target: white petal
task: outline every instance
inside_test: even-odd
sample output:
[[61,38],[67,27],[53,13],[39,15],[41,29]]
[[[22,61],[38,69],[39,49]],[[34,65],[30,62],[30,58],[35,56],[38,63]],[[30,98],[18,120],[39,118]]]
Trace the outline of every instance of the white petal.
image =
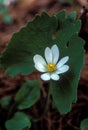
[[57,46],[58,45],[53,45],[51,49],[52,50],[53,58],[53,63],[55,63],[56,64],[59,58],[59,50]]
[[41,75],[41,79],[45,81],[51,80],[50,79],[50,74],[49,73],[45,73]]
[[47,63],[51,63],[52,61],[52,52],[50,48],[48,46],[45,50],[45,58],[47,62]]
[[69,57],[67,56],[65,57],[64,57],[58,62],[57,67],[59,68],[65,64],[69,59]]
[[35,63],[35,67],[38,71],[42,72],[46,72],[47,71],[45,67],[41,65],[38,65],[38,67]]
[[35,55],[33,58],[35,65],[40,66],[38,65],[45,66],[46,64],[46,63],[43,57],[39,55]]
[[69,70],[69,66],[67,65],[63,65],[63,66],[59,68],[56,72],[58,74],[64,73],[65,72]]
[[58,76],[55,72],[54,74],[51,74],[51,79],[55,80],[59,80],[60,76],[59,78],[59,74]]

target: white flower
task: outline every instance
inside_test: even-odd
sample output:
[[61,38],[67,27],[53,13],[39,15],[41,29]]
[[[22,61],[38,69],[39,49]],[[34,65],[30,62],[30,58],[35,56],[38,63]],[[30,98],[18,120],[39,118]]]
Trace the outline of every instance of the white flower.
[[69,60],[69,57],[67,56],[64,57],[58,61],[59,57],[59,50],[57,45],[53,45],[51,48],[51,49],[48,47],[46,47],[45,52],[45,59],[40,55],[36,54],[33,58],[35,66],[35,68],[39,71],[44,73],[45,74],[41,74],[41,79],[45,81],[47,81],[51,79],[54,80],[59,80],[60,76],[58,75],[64,73],[69,70],[69,66],[64,64]]

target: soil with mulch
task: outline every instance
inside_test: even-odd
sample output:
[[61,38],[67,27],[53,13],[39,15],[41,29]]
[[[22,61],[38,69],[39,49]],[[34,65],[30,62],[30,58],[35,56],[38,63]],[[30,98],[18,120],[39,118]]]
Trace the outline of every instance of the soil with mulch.
[[[0,52],[1,52],[6,48],[7,44],[12,36],[13,33],[19,31],[22,26],[26,25],[26,23],[34,18],[36,14],[41,14],[42,11],[46,11],[49,15],[55,14],[57,12],[62,9],[66,9],[67,10],[67,14],[72,11],[76,10],[77,12],[77,17],[81,19],[82,21],[82,27],[79,34],[86,42],[85,47],[84,45],[85,51],[85,61],[82,69],[79,83],[78,88],[78,94],[77,92],[78,99],[76,103],[72,105],[72,110],[68,113],[65,115],[60,115],[60,114],[56,109],[52,109],[51,105],[52,103],[52,99],[50,100],[50,104],[49,108],[42,121],[36,122],[38,123],[33,124],[31,130],[69,130],[67,129],[74,130],[80,130],[80,124],[83,119],[87,117],[88,117],[88,7],[87,9],[86,4],[84,5],[81,4],[79,0],[76,2],[74,7],[68,4],[62,4],[57,1],[59,0],[37,0],[39,1],[33,0],[25,0],[25,2],[21,2],[19,1],[13,4],[12,4],[8,7],[9,13],[13,18],[13,24],[4,24],[0,16]],[[39,74],[36,72],[30,75],[26,76],[19,75],[13,78],[5,74],[5,70],[4,69],[0,69],[0,97],[3,97],[7,95],[11,95],[13,97],[23,83],[31,79],[39,79]],[[43,103],[45,100],[46,95],[47,95],[45,87],[43,88],[42,89],[41,100],[37,103],[35,107],[32,108],[31,115],[32,113],[35,117],[39,117],[41,115],[43,108],[44,104]],[[28,113],[31,111],[27,110],[26,112]],[[46,85],[45,83],[44,86]]]

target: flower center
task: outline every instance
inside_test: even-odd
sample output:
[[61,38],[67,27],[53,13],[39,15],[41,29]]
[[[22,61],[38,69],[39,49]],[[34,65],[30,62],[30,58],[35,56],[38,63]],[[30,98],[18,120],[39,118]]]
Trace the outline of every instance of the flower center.
[[50,72],[52,72],[56,70],[57,68],[55,64],[54,63],[50,63],[46,65],[47,70]]

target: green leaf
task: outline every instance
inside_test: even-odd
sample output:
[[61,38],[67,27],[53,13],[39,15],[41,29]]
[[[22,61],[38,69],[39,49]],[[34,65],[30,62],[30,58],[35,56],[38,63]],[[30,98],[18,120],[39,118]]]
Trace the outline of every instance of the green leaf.
[[29,128],[27,127],[22,130],[29,130]]
[[73,35],[76,33],[78,33],[80,29],[81,24],[80,20],[75,21],[77,22],[72,22],[68,19],[66,20],[62,23],[60,25],[59,31],[57,32],[55,41],[54,42],[59,44],[60,47],[61,45],[63,49],[63,43],[65,48],[65,45],[69,40],[72,36]]
[[74,21],[76,18],[76,12],[74,12],[76,11],[72,12],[69,14],[68,14],[67,18],[70,20]]
[[1,5],[0,8],[0,13],[3,15],[7,14],[7,8],[5,6]]
[[56,15],[56,19],[57,17],[58,22],[61,22],[59,24],[63,22],[65,19],[65,15],[66,11],[64,10],[59,11]]
[[52,16],[53,17],[49,17],[46,13],[42,13],[42,15],[41,16],[37,16],[33,21],[28,23],[28,25],[20,30],[20,32],[14,34],[9,44],[8,45],[7,49],[3,53],[1,61],[2,66],[6,68],[6,73],[12,76],[14,76],[20,73],[24,74],[28,74],[35,70],[34,69],[33,56],[38,53],[43,54],[44,48],[45,50],[46,45],[50,46],[52,43],[52,35],[55,30],[57,26],[57,24],[56,17]]
[[[28,23],[28,25],[20,30],[20,32],[14,34],[10,42],[7,47],[7,48],[2,54],[1,58],[1,62],[2,66],[6,68],[7,75],[8,74],[14,76],[20,73],[23,74],[28,74],[35,70],[34,69],[33,57],[35,54],[39,54],[43,56],[44,56],[44,51],[47,46],[50,47],[55,44],[59,47],[60,53],[60,59],[65,56],[69,56],[69,60],[67,64],[68,64],[70,68],[69,71],[64,74],[60,75],[60,80],[57,82],[53,82],[53,86],[51,90],[55,106],[57,107],[61,114],[62,113],[66,113],[70,111],[72,102],[75,102],[77,98],[77,89],[79,78],[80,72],[83,64],[84,50],[83,45],[84,47],[84,41],[80,38],[78,37],[78,33],[80,30],[81,24],[80,20],[76,20],[76,15],[74,12],[70,13],[66,18],[66,12],[63,10],[55,15],[51,17],[44,13],[43,12],[41,16],[37,16],[33,21]],[[55,32],[57,34],[54,36]]]
[[7,129],[8,130],[22,130],[27,127],[30,128],[31,127],[31,123],[28,116],[25,114],[21,112],[16,112],[18,113],[15,113],[14,117],[11,119],[6,121],[5,125]]
[[2,108],[8,108],[9,105],[11,100],[11,96],[6,96],[0,99],[0,104]]
[[77,35],[78,31],[79,33],[80,27],[81,25],[79,20],[78,20],[74,22],[73,23],[70,19],[66,18],[68,19],[60,23],[60,27],[58,32],[54,43],[58,43],[58,44],[60,51],[60,58],[64,57],[65,56],[69,56],[69,60],[67,64],[69,65],[70,69],[67,73],[63,74],[58,82],[53,82],[53,85],[51,91],[55,105],[61,113],[66,113],[70,111],[71,110],[71,106],[72,102],[76,102],[77,98],[77,89],[80,73],[80,71],[82,67],[84,60],[83,62],[84,52],[83,45],[84,47],[84,41],[80,38]]
[[[2,66],[6,68],[6,73],[12,76],[14,76],[20,73],[24,74],[28,74],[34,71],[33,56],[36,54],[42,54],[43,56],[44,50],[47,47],[45,46],[50,46],[55,43],[56,43],[59,45],[61,43],[66,43],[74,33],[78,33],[80,28],[80,22],[79,20],[75,22],[71,22],[70,20],[65,18],[65,10],[61,11],[56,16],[49,17],[46,13],[42,13],[42,15],[41,16],[37,16],[34,20],[34,21],[28,23],[28,24],[26,27],[22,28],[20,32],[14,34],[6,50],[7,51],[4,51],[1,57],[1,62]],[[59,26],[59,30],[56,36],[56,40],[54,41],[52,36],[55,31],[56,31],[57,25]],[[64,21],[62,20],[63,18],[64,20]]]
[[0,3],[3,3],[3,0],[0,0]]
[[81,123],[80,128],[82,130],[88,130],[88,118],[84,119]]
[[73,4],[73,0],[58,0],[62,3],[64,3]]
[[33,105],[39,100],[40,96],[40,87],[38,86],[40,86],[38,82],[36,81],[30,81],[26,83],[20,88],[20,89],[16,95],[15,100],[18,104],[18,108],[22,110],[23,109],[29,108]]
[[[55,105],[58,109],[60,112],[61,113],[66,113],[70,111],[71,109],[71,104],[72,102],[76,102],[77,98],[77,89],[80,73],[80,69],[82,68],[83,62],[84,50],[82,49],[83,43],[84,43],[82,39],[75,35],[73,35],[69,41],[68,46],[68,47],[65,46],[62,52],[62,53],[64,56],[67,55],[69,56],[69,60],[67,64],[69,65],[70,69],[69,71],[64,74],[62,74],[60,80],[57,82],[53,82],[53,85],[51,90],[52,92],[53,99],[55,103]],[[76,52],[78,53],[75,53]]]
[[8,15],[4,15],[3,18],[4,23],[9,24],[11,24],[13,21],[13,19],[10,15],[6,14]]

